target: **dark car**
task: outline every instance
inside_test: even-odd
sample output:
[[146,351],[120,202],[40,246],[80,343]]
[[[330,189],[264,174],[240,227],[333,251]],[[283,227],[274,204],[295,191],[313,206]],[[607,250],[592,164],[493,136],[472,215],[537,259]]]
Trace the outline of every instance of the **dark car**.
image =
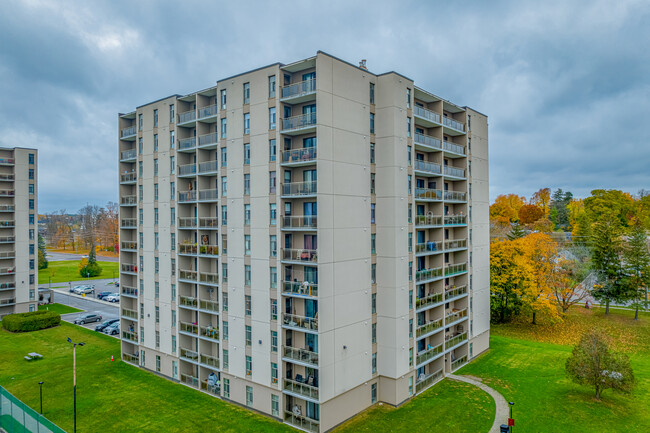
[[119,321],[119,319],[111,319],[106,321],[105,321],[95,327],[95,331],[101,332],[106,328],[111,325]]
[[113,324],[106,327],[102,332],[103,332],[108,335],[119,335],[120,331],[120,326],[119,322],[117,322]]
[[106,296],[110,295],[113,292],[109,291],[102,291],[97,294],[97,298],[99,299],[103,299]]
[[89,314],[85,314],[74,320],[74,324],[78,324],[82,325],[86,323],[96,322],[100,322],[102,320],[102,316],[98,314],[91,313]]

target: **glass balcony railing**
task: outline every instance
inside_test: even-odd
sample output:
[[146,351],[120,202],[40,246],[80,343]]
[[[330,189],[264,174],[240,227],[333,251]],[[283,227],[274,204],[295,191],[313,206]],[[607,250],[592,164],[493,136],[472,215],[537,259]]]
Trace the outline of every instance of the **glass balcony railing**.
[[185,383],[186,384],[195,388],[198,388],[199,384],[199,379],[196,377],[187,374],[181,373],[180,378],[181,376],[181,382]]
[[438,189],[415,188],[415,200],[442,200],[442,191]]
[[292,294],[306,296],[318,296],[318,283],[313,283],[301,281],[283,281],[283,293],[288,294]]
[[458,121],[448,117],[443,117],[443,122],[444,126],[463,132],[465,131],[465,128],[464,123]]
[[0,228],[8,228],[15,227],[15,221],[11,220],[3,220],[5,221],[0,221]]
[[465,176],[465,170],[460,168],[449,166],[445,166],[444,169],[444,174],[447,176],[461,177],[464,178]]
[[134,195],[131,195],[127,196],[122,196],[121,199],[121,205],[136,205],[137,203],[137,197]]
[[133,364],[138,364],[139,362],[139,357],[136,355],[125,353],[123,353],[122,359],[127,362],[129,362]]
[[194,217],[182,217],[178,218],[178,227],[181,228],[196,228],[197,226],[197,219]]
[[311,317],[306,317],[293,314],[283,313],[283,324],[293,327],[301,328],[309,330],[318,330],[318,319]]
[[192,255],[196,255],[198,250],[198,249],[197,245],[189,243],[190,244],[180,243],[178,246],[178,250],[179,254]]
[[452,371],[456,370],[457,369],[467,361],[467,356],[465,355],[464,355],[456,360],[452,361],[451,366]]
[[13,205],[0,205],[0,212],[14,212],[15,210],[15,206]]
[[137,273],[137,266],[134,264],[123,264],[125,263],[121,264],[121,272],[132,273]]
[[201,283],[208,284],[218,284],[219,282],[219,275],[216,273],[199,272],[199,280]]
[[0,299],[0,305],[12,305],[16,303],[16,298],[7,298],[3,299]]
[[416,392],[419,392],[432,384],[443,377],[443,373],[442,369],[434,373],[427,375],[421,375],[417,377],[416,384]]
[[179,197],[178,201],[181,203],[186,202],[192,202],[196,201],[197,197],[197,192],[195,191],[179,191]]
[[444,217],[444,225],[463,225],[467,223],[467,220],[466,215],[459,214],[461,215],[449,215]]
[[316,79],[310,79],[301,82],[282,87],[281,90],[281,98],[288,98],[302,96],[316,91]]
[[431,214],[429,215],[417,215],[415,218],[415,226],[425,226],[432,225],[441,226],[443,223],[443,217]]
[[282,129],[286,131],[300,129],[310,127],[316,125],[316,112],[312,113],[309,113],[282,119]]
[[184,322],[179,322],[179,327],[180,331],[181,331],[193,334],[198,335],[198,326],[192,323]]
[[421,160],[415,160],[414,166],[414,170],[421,171],[428,173],[435,174],[441,174],[441,168],[440,164],[433,163]]
[[187,360],[194,361],[198,361],[199,355],[197,351],[196,351],[181,347],[180,350],[180,357]]
[[429,345],[427,349],[417,354],[417,358],[416,362],[418,365],[428,361],[433,358],[442,353],[444,349],[443,348],[444,344],[441,344],[434,346]]
[[132,150],[129,150],[121,152],[121,160],[129,160],[136,159],[137,157],[137,151],[134,149],[130,149]]
[[180,138],[178,147],[180,151],[181,150],[195,148],[196,146],[196,137],[191,137],[189,138],[181,139]]
[[458,154],[465,155],[465,147],[457,144],[445,141],[443,144],[443,148],[445,151],[452,152]]
[[418,133],[414,133],[414,139],[415,143],[429,147],[435,149],[442,149],[442,143],[440,139],[422,134]]
[[311,229],[311,228],[315,229],[317,228],[317,215],[311,216],[282,216],[282,227],[287,228],[304,229],[302,228]]
[[446,324],[450,324],[466,317],[467,317],[467,310],[465,307],[465,309],[458,311],[448,313],[445,318],[445,322]]
[[202,107],[198,109],[198,118],[201,119],[214,116],[218,114],[219,113],[219,109],[218,105],[211,105],[206,107]]
[[127,318],[137,320],[137,311],[124,308],[122,308],[122,316]]
[[450,288],[445,291],[445,300],[447,300],[463,295],[467,293],[467,287],[468,286],[464,285],[463,286]]
[[311,364],[317,366],[319,358],[317,353],[314,352],[307,349],[296,348],[285,346],[284,349],[284,357],[297,361]]
[[441,116],[439,113],[420,107],[416,105],[413,109],[414,115],[430,121],[436,123],[441,124]]
[[197,173],[196,164],[187,164],[185,165],[180,165],[178,168],[178,175],[180,176],[184,176],[193,175]]
[[219,247],[216,245],[200,245],[199,248],[199,254],[202,255],[211,256],[215,256],[219,255]]
[[423,325],[417,327],[416,332],[416,337],[420,337],[442,327],[443,322],[442,318],[437,320],[429,322]]
[[137,333],[129,331],[122,331],[122,339],[127,340],[134,342],[138,342],[138,338]]
[[445,240],[444,243],[444,249],[447,250],[459,249],[463,248],[467,248],[467,239],[459,239],[457,240]]
[[120,182],[123,183],[128,183],[137,181],[137,176],[134,170],[126,173],[120,174]]
[[15,242],[16,239],[15,236],[3,236],[1,237],[0,238],[0,243],[10,243]]
[[137,133],[137,129],[136,126],[131,126],[121,130],[121,136],[122,138],[135,135]]
[[137,297],[138,295],[138,291],[135,287],[131,287],[123,285],[121,287],[121,291],[122,295],[133,297]]
[[121,220],[121,224],[120,227],[123,228],[137,228],[137,219],[135,218],[125,218]]
[[317,147],[309,147],[307,148],[303,148],[290,150],[286,150],[282,152],[282,163],[292,163],[314,161],[317,157]]
[[443,268],[441,267],[439,268],[433,268],[420,270],[416,272],[416,281],[418,282],[428,280],[433,278],[442,277],[443,273]]
[[198,145],[199,147],[204,146],[214,145],[218,143],[219,142],[219,138],[218,134],[215,132],[208,134],[202,135],[198,137]]
[[301,414],[302,412],[298,410],[285,410],[284,415],[284,422],[285,422],[301,429],[307,431],[314,433],[318,433],[320,429],[319,425],[320,425],[319,421],[308,417]]
[[120,246],[122,250],[136,250],[138,249],[137,242],[133,241],[121,241]]
[[210,161],[204,162],[199,163],[199,172],[200,174],[217,172],[218,168],[217,162],[215,159],[214,161]]
[[207,300],[199,300],[199,309],[208,311],[213,312],[219,312],[219,303],[215,301]]
[[202,217],[200,218],[199,219],[199,227],[204,228],[217,228],[218,226],[218,220],[217,218],[207,217]]
[[220,339],[219,338],[219,331],[217,328],[210,326],[201,326],[200,329],[200,335],[204,337],[210,338],[216,340]]
[[460,334],[453,337],[446,338],[445,344],[445,348],[446,350],[451,348],[467,340],[467,332],[464,332]]
[[15,191],[13,190],[0,190],[0,197],[14,197],[15,195]]
[[447,277],[462,273],[467,271],[467,266],[466,262],[461,264],[447,264],[445,268],[445,276]]
[[437,304],[442,302],[443,301],[443,297],[442,293],[435,293],[422,298],[420,298],[416,299],[416,307],[417,309]]
[[218,199],[218,190],[216,189],[206,189],[208,190],[203,190],[199,191],[198,201],[217,201]]
[[319,396],[319,391],[318,387],[314,386],[308,384],[285,378],[284,381],[284,390],[286,390],[306,397],[318,400]]
[[442,252],[443,242],[439,241],[428,241],[428,242],[416,244],[415,249],[416,254],[420,253],[433,252]]
[[181,279],[193,281],[197,281],[197,273],[196,271],[186,270],[179,270],[179,279]]
[[464,192],[450,191],[445,191],[444,194],[444,199],[447,201],[466,201],[466,193]]
[[317,251],[309,249],[283,249],[283,260],[287,260],[305,262],[317,263]]
[[[218,358],[210,355],[204,354],[200,354],[199,362],[202,364],[218,369],[220,367],[220,363]],[[218,392],[215,393],[218,394]]]
[[179,296],[179,305],[192,308],[196,308],[197,306],[197,299],[192,297],[184,296]]
[[195,110],[192,110],[181,113],[178,114],[178,119],[179,117],[178,123],[183,123],[190,122],[196,120],[196,114]]
[[282,195],[287,196],[294,196],[313,195],[317,193],[317,181],[307,181],[305,182],[300,182],[282,183]]

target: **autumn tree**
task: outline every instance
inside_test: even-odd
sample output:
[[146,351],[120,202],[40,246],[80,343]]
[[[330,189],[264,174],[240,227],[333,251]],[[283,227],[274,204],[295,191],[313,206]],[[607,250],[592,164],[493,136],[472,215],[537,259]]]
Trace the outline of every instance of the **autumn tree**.
[[609,307],[611,302],[616,301],[623,301],[626,296],[626,287],[624,279],[625,276],[622,264],[621,257],[623,246],[621,236],[622,232],[616,215],[606,214],[603,219],[595,224],[593,230],[593,234],[591,238],[592,250],[592,260],[594,269],[598,275],[599,283],[594,287],[593,296],[598,300],[606,303],[606,314],[609,314]]
[[553,294],[551,285],[556,256],[558,252],[556,244],[550,236],[542,233],[532,233],[527,236],[519,240],[522,248],[523,258],[527,263],[530,274],[530,283],[522,294],[522,300],[524,307],[532,313],[532,323],[536,325],[536,319],[538,312],[552,318],[558,318],[558,313],[553,300]]
[[542,209],[535,205],[529,204],[524,204],[520,209],[518,213],[519,219],[520,224],[530,224],[544,217],[544,213]]
[[507,225],[519,220],[519,209],[525,204],[525,197],[514,194],[509,194],[507,195],[499,195],[489,209],[490,217],[491,220],[499,224]]
[[628,227],[635,216],[635,201],[631,194],[616,190],[605,190],[599,189],[591,191],[591,196],[584,199],[585,211],[590,221],[595,222],[599,221],[607,217],[611,217],[617,219],[621,227]]
[[575,260],[570,260],[565,257],[558,257],[554,265],[550,280],[550,285],[557,307],[561,309],[562,313],[566,313],[571,307],[577,303],[582,302],[589,296],[591,287],[593,287],[594,280],[593,275],[588,273],[588,268]]
[[612,352],[605,336],[595,331],[591,331],[584,335],[573,349],[571,356],[566,361],[565,368],[567,376],[574,382],[581,385],[592,386],[595,390],[595,399],[600,400],[602,391],[609,389],[625,393],[630,393],[634,387],[635,379],[628,357],[624,354]]
[[513,241],[507,240],[492,243],[490,249],[490,277],[491,299],[491,314],[493,322],[504,323],[520,312],[522,305],[522,294],[527,290],[530,283],[530,271],[529,266],[524,259],[519,240]]
[[650,255],[648,247],[646,231],[640,222],[637,222],[633,228],[624,249],[624,260],[627,279],[627,284],[635,309],[635,320],[638,320],[639,312],[639,307],[643,306],[647,308],[648,304],[648,297],[647,288],[650,282]]
[[534,205],[540,208],[543,212],[545,218],[549,218],[550,208],[550,198],[551,192],[550,188],[542,188],[533,194],[530,200],[530,204]]

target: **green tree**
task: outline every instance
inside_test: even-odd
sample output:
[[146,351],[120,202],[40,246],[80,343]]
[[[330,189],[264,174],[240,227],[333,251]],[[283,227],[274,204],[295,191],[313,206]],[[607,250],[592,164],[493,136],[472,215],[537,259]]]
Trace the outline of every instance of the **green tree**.
[[575,226],[572,232],[573,240],[576,245],[580,245],[585,246],[589,244],[593,235],[592,223],[587,214],[583,212],[577,218]]
[[630,298],[634,301],[635,311],[635,320],[638,320],[639,311],[639,307],[643,306],[647,308],[648,304],[648,297],[647,288],[650,281],[650,255],[648,247],[646,231],[641,222],[637,221],[632,230],[624,249],[624,259]]
[[609,310],[610,302],[617,301],[624,301],[626,298],[626,287],[624,270],[622,265],[621,256],[623,249],[623,245],[621,237],[622,231],[617,219],[615,215],[605,215],[602,220],[595,224],[593,230],[593,234],[591,238],[592,248],[592,261],[594,269],[598,276],[599,284],[595,285],[592,294],[598,301],[606,303],[606,314],[609,314]]
[[569,211],[568,206],[573,198],[572,193],[567,191],[565,193],[560,187],[552,194],[550,207],[551,207],[550,219],[555,223],[555,228],[558,229],[567,230],[570,224],[569,217]]
[[636,205],[634,199],[630,194],[617,190],[599,190],[591,191],[592,195],[584,200],[585,211],[588,215],[591,221],[596,222],[608,216],[616,218],[622,227],[627,227],[629,223],[634,217]]
[[611,352],[605,336],[595,331],[591,331],[581,337],[580,341],[574,348],[571,356],[566,360],[565,368],[567,376],[574,382],[583,385],[594,387],[596,399],[600,400],[602,391],[612,389],[625,393],[631,392],[635,383],[635,378],[627,355]]
[[48,262],[46,254],[46,243],[44,237],[39,234],[38,235],[38,268],[39,270],[47,268],[49,263]]
[[512,241],[513,240],[521,238],[525,236],[526,236],[526,232],[523,225],[522,225],[518,222],[517,222],[513,224],[511,229],[509,233],[507,234],[507,238]]
[[96,256],[96,249],[94,239],[91,243],[91,246],[89,251],[88,260],[88,264],[95,264],[97,263]]

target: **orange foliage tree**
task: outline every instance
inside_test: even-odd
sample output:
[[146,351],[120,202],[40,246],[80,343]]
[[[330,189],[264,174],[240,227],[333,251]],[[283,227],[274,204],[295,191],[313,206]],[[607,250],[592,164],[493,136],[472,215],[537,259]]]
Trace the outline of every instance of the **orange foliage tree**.
[[531,196],[530,204],[536,205],[538,207],[543,211],[545,219],[549,217],[550,211],[551,192],[550,188],[543,188],[538,191]]
[[520,209],[518,213],[520,223],[525,224],[530,224],[540,219],[544,216],[544,211],[536,205],[528,204],[524,204]]
[[519,220],[519,211],[525,203],[525,197],[514,194],[510,194],[506,195],[500,195],[496,198],[494,203],[490,207],[489,211],[491,220],[499,224],[506,225]]
[[536,325],[536,318],[538,313],[543,314],[549,317],[553,320],[559,317],[557,309],[554,301],[554,292],[552,286],[552,278],[555,267],[555,262],[558,251],[557,246],[551,237],[543,233],[532,233],[518,240],[520,244],[524,259],[528,266],[531,284],[527,286],[527,290],[522,294],[523,306],[532,313],[532,323]]

